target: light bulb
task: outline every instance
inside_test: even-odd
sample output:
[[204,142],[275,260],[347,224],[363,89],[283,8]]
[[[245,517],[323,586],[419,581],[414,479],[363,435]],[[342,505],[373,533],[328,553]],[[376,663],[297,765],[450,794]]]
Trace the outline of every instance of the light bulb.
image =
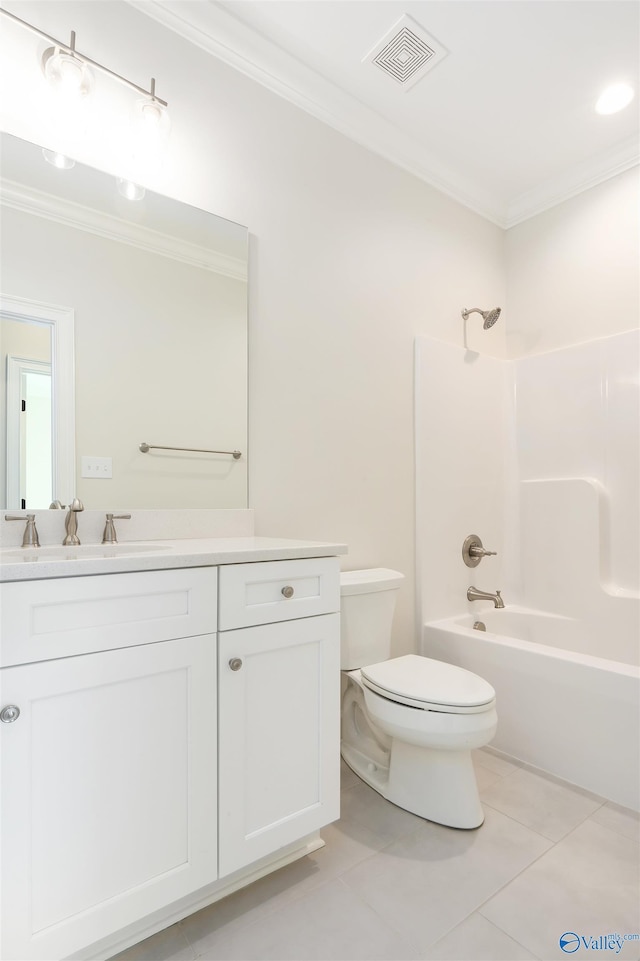
[[65,98],[81,98],[90,93],[93,85],[93,75],[86,63],[73,54],[64,52],[58,48],[51,47],[46,50],[42,59],[43,68],[45,76],[51,85]]
[[75,165],[75,160],[57,152],[43,148],[42,152],[45,160],[58,169],[65,170],[72,169]]
[[154,147],[159,146],[167,139],[170,129],[170,120],[167,108],[163,104],[152,98],[146,98],[137,101],[135,105],[135,114],[138,136],[145,145]]
[[623,109],[630,103],[634,96],[634,91],[627,83],[617,83],[604,90],[596,103],[595,108],[596,112],[602,115],[607,115],[615,113]]
[[117,178],[117,189],[120,194],[127,199],[133,201],[142,199],[145,195],[145,188],[141,186],[123,178]]

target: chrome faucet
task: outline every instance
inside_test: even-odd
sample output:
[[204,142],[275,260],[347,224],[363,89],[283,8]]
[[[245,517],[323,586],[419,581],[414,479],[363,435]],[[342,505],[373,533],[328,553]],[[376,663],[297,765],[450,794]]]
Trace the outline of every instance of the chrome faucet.
[[494,594],[479,590],[472,586],[467,589],[467,598],[469,601],[482,600],[490,600],[493,602],[496,609],[503,609],[505,606],[499,590]]
[[65,522],[66,535],[62,543],[65,546],[76,546],[81,544],[77,533],[77,513],[83,511],[84,507],[82,503],[78,498],[74,498],[69,506]]
[[15,521],[26,520],[26,525],[23,537],[22,547],[39,547],[40,545],[38,534],[35,521],[35,514],[29,513],[21,516],[5,515],[5,521]]
[[111,513],[107,513],[105,527],[102,542],[104,544],[113,544],[117,543],[117,537],[114,523],[114,519],[130,519],[132,514],[123,514],[119,515]]

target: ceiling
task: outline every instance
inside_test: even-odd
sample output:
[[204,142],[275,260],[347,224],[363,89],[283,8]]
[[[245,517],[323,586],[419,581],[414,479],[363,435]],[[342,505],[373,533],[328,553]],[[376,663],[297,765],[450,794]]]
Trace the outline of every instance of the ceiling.
[[[639,162],[640,3],[631,0],[382,0],[130,0],[134,6],[353,139],[409,171],[503,227],[509,227]],[[445,55],[413,85],[404,86],[365,57],[406,14],[444,50]],[[594,112],[595,101],[605,87],[620,80],[631,84],[637,93],[631,105],[617,115],[601,116]]]

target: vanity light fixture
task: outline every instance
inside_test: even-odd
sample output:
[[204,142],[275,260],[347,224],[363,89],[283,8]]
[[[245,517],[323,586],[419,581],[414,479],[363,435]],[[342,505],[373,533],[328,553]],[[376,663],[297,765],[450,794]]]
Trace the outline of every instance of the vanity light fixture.
[[170,120],[166,104],[155,97],[155,79],[151,79],[149,96],[136,101],[134,108],[134,118],[137,122],[140,138],[147,146],[156,147],[168,137],[170,126]]
[[595,106],[596,112],[602,115],[609,115],[620,111],[626,107],[632,100],[634,96],[634,92],[631,86],[625,83],[616,83],[605,89],[598,99]]
[[65,44],[7,10],[0,8],[0,13],[52,44],[45,51],[42,57],[42,69],[49,82],[66,95],[85,97],[90,93],[93,83],[93,70],[97,70],[127,86],[142,95],[139,110],[145,122],[149,121],[160,131],[168,132],[168,120],[167,102],[158,97],[155,92],[155,79],[151,79],[150,88],[146,89],[110,69],[104,65],[77,51],[75,47],[75,31],[71,32],[70,44]]
[[75,49],[75,32],[71,30],[71,35],[69,47],[62,47],[57,45],[47,48],[42,56],[42,67],[44,75],[53,88],[67,99],[84,97],[90,93],[93,86],[93,73],[86,62],[77,55]]

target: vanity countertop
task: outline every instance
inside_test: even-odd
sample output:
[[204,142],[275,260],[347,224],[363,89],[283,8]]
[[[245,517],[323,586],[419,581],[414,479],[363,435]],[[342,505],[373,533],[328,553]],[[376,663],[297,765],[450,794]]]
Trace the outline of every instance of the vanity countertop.
[[196,567],[341,555],[348,552],[345,544],[253,536],[218,538],[192,538],[138,542],[126,541],[113,545],[83,544],[78,547],[46,546],[38,548],[11,547],[0,551],[0,582],[31,580],[126,572]]

